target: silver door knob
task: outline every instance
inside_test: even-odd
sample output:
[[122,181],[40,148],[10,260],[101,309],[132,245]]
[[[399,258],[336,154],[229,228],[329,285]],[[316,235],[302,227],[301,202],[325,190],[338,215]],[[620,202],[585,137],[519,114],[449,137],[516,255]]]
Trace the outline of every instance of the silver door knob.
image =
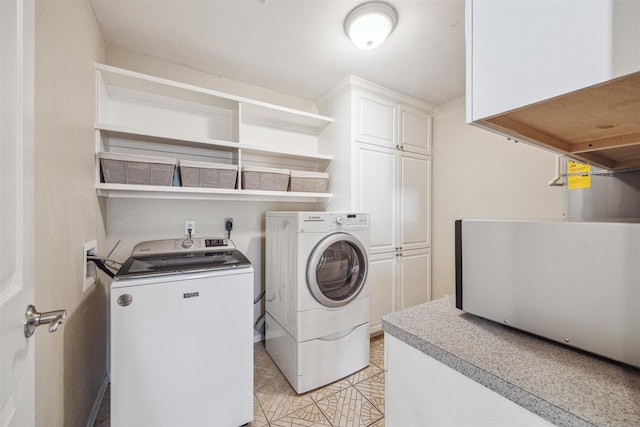
[[66,320],[67,316],[66,310],[59,310],[41,313],[36,310],[35,306],[29,305],[26,311],[24,325],[24,333],[27,338],[33,335],[34,332],[37,327],[44,324],[49,324],[49,332],[51,333],[57,331],[58,327]]

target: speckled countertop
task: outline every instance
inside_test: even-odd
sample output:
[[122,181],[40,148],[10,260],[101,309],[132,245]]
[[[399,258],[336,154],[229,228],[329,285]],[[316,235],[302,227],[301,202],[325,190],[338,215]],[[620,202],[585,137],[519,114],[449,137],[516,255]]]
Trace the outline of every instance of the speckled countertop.
[[452,295],[444,298],[396,312],[383,317],[383,330],[404,342],[558,426],[640,426],[640,370],[612,363],[491,321],[476,317],[455,308],[455,301]]

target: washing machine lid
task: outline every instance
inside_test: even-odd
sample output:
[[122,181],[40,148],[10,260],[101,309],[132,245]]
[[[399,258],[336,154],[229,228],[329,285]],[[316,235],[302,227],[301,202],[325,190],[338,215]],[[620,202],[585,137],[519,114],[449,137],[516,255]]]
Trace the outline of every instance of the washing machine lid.
[[367,277],[368,267],[367,249],[354,235],[347,233],[339,232],[328,235],[317,244],[310,256],[307,267],[307,282],[309,289],[316,300],[327,307],[340,307],[348,304],[356,298],[363,289]]
[[115,280],[137,277],[173,274],[236,268],[248,267],[252,264],[240,251],[236,249],[224,239],[178,239],[144,242],[136,245],[131,256],[122,266],[116,275]]

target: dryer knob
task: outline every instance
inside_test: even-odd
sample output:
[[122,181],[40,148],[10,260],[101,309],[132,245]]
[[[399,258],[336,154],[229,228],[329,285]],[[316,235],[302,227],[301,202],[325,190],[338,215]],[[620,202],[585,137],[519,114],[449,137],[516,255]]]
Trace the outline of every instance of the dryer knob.
[[336,216],[335,221],[336,224],[341,225],[343,224],[344,220],[342,216]]
[[184,239],[182,243],[182,247],[186,249],[192,247],[194,243],[192,239]]

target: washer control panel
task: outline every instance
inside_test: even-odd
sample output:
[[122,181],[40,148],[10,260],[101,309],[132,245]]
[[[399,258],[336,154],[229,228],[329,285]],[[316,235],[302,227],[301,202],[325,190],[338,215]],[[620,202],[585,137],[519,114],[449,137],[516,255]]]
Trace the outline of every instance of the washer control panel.
[[227,239],[223,238],[181,238],[177,239],[170,239],[149,241],[138,243],[134,248],[132,252],[132,256],[150,254],[175,253],[220,250],[228,249],[236,247]]

